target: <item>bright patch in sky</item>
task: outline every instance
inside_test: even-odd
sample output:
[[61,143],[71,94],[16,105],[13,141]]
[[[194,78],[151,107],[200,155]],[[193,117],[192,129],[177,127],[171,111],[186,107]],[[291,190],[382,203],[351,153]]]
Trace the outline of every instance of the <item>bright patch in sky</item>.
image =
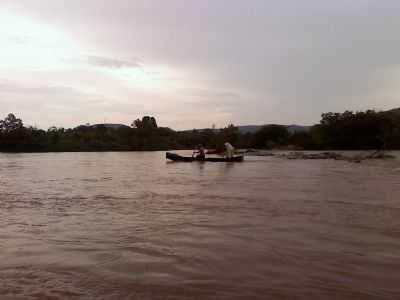
[[173,80],[175,76],[173,71],[166,68],[158,67],[147,67],[142,66],[138,67],[132,67],[110,68],[106,69],[102,68],[98,68],[115,79],[119,80],[125,87],[132,88],[140,88],[144,90],[148,89],[162,91],[167,91],[172,89],[177,88],[174,80]]
[[2,68],[16,69],[19,68],[40,69],[42,70],[66,67],[65,59],[73,57],[77,55],[78,49],[68,37],[63,33],[48,25],[29,18],[24,16],[14,14],[1,11],[0,16],[1,23],[0,30],[0,47],[1,51],[0,64]]
[[[47,127],[55,124],[65,126],[77,125],[83,122],[100,122],[104,119],[123,122],[129,122],[142,113],[151,112],[154,108],[152,103],[143,101],[147,96],[143,93],[150,92],[154,97],[154,93],[169,93],[178,88],[178,72],[171,68],[140,62],[110,58],[94,51],[83,47],[67,34],[58,28],[24,15],[1,11],[0,16],[1,23],[0,30],[0,95],[3,100],[3,114],[11,111],[28,119],[29,124],[37,124],[35,119],[41,119],[42,112],[50,110],[58,115],[52,116],[58,120],[50,120],[43,122],[39,126]],[[125,114],[129,107],[138,114],[121,117],[121,105],[125,107]],[[71,120],[72,116],[76,118],[81,114],[80,120]]]
[[91,69],[98,73],[102,73],[110,79],[119,81],[126,87],[148,89],[167,89],[173,87],[173,83],[169,79],[176,75],[170,70],[156,66],[150,67],[145,67],[139,64],[135,65],[105,66],[97,65],[98,66],[89,65],[90,61],[85,58],[85,51],[74,44],[73,40],[61,31],[46,24],[26,17],[20,16],[10,13],[2,12],[0,16],[3,26],[0,27],[0,46],[1,52],[0,61],[0,65],[3,69],[16,70],[28,70],[41,71],[63,69],[67,68],[84,69]]

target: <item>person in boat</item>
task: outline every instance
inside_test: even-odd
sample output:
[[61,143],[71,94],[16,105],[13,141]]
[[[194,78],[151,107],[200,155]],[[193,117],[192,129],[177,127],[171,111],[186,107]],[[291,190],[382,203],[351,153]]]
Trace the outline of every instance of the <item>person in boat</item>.
[[204,160],[205,158],[205,148],[201,144],[197,146],[197,148],[194,152],[194,154],[196,154],[195,158],[199,160]]
[[226,150],[226,157],[228,158],[232,158],[234,155],[234,150],[235,150],[233,146],[228,142],[227,142],[225,143],[224,143]]

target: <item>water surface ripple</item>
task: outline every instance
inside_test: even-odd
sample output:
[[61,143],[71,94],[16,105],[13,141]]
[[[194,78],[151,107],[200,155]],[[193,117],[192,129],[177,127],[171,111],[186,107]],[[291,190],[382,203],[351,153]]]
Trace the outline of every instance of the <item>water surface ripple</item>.
[[0,299],[377,299],[400,299],[400,159],[389,161],[368,161],[361,164],[327,160],[287,160],[265,157],[248,157],[244,163],[166,163],[163,152],[137,152],[133,153],[59,153],[37,154],[0,154]]

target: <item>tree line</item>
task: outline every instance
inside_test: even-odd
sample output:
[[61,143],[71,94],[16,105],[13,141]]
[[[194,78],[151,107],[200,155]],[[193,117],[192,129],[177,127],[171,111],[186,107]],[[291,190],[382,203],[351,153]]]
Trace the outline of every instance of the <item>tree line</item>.
[[400,149],[400,109],[382,112],[371,110],[356,112],[346,111],[342,113],[328,113],[322,114],[320,123],[301,131],[290,133],[285,125],[268,125],[261,127],[256,133],[241,133],[237,126],[231,125],[221,129],[212,129],[181,131],[176,131],[166,127],[159,127],[154,117],[145,116],[132,122],[131,126],[124,126],[108,127],[103,124],[91,126],[80,126],[70,129],[50,127],[47,131],[30,126],[26,127],[21,119],[17,118],[14,114],[10,114],[0,121],[0,151],[7,152],[41,152],[82,151],[135,151],[192,149],[201,144],[207,148],[219,151],[224,149],[224,142],[228,141],[237,148],[273,149],[277,148],[286,149],[323,150],[394,149]]

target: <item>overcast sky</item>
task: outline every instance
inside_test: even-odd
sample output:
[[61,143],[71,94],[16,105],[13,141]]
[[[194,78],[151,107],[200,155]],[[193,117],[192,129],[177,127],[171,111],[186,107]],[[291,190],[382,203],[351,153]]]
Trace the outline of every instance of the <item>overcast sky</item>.
[[180,129],[216,126],[272,123],[289,124],[312,124],[319,121],[321,113],[330,111],[359,110],[371,108],[382,110],[400,106],[400,1],[394,0],[281,0],[90,0],[0,0],[0,118],[12,111],[27,124],[45,128],[53,125],[70,127],[85,123],[131,123],[135,118],[145,115],[155,116],[160,125]]

